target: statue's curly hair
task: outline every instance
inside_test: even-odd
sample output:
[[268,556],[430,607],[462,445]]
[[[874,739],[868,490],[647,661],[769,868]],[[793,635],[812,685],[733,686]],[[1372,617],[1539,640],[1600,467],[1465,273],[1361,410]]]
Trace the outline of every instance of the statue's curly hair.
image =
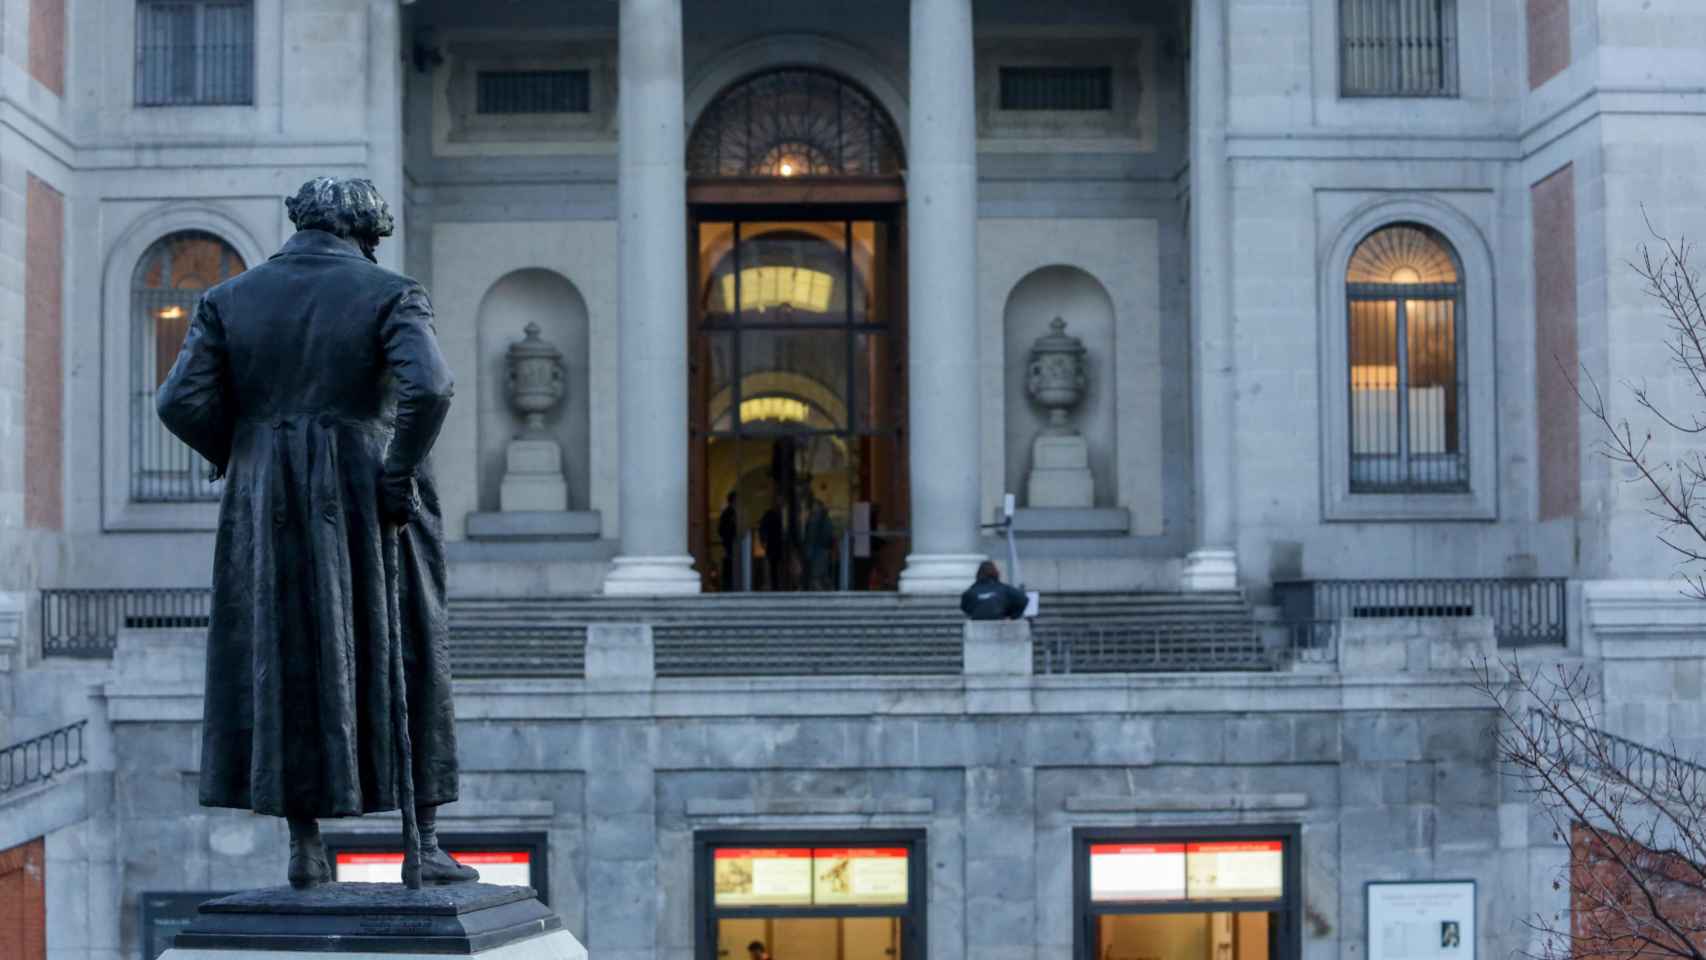
[[363,178],[321,176],[305,182],[295,195],[286,199],[285,205],[292,222],[298,230],[314,229],[326,231],[342,237],[372,244],[394,232],[394,220],[386,202],[371,181]]

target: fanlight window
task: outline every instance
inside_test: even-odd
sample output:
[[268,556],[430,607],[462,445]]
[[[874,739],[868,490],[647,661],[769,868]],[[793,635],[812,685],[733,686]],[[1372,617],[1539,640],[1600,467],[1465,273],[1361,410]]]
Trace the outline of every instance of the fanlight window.
[[207,479],[208,464],[164,429],[155,413],[154,395],[174,363],[203,290],[246,269],[241,257],[220,238],[204,232],[181,232],[167,236],[151,246],[138,265],[133,286],[131,456],[131,498],[137,501],[190,501],[219,499],[221,484]]
[[832,74],[819,70],[788,68],[753,75],[726,90],[702,113],[687,145],[688,174],[699,177],[887,176],[897,174],[903,165],[899,134],[885,111],[863,90]]
[[1461,353],[1462,287],[1458,261],[1448,242],[1433,229],[1413,223],[1384,227],[1364,239],[1351,256],[1347,272],[1350,414],[1350,486],[1352,493],[1388,493],[1462,491],[1468,488],[1466,384]]

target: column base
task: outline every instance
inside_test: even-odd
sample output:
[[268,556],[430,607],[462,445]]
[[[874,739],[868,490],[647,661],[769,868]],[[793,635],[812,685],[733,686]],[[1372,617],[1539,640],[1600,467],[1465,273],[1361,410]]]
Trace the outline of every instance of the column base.
[[636,557],[618,556],[612,560],[612,567],[605,579],[602,592],[606,595],[671,595],[694,594],[701,592],[701,577],[693,568],[693,558],[689,556]]
[[1236,552],[1228,549],[1200,549],[1187,555],[1180,579],[1181,588],[1187,592],[1230,591],[1238,588]]
[[899,589],[901,593],[926,594],[960,594],[974,582],[978,566],[988,558],[981,554],[910,554],[900,576]]

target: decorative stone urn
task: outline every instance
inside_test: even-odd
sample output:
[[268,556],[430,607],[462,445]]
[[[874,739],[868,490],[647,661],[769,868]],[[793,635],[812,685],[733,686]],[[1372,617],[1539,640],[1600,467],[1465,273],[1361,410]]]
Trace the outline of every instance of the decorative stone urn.
[[525,427],[524,436],[540,437],[545,433],[544,417],[562,401],[566,387],[562,351],[540,338],[540,326],[530,321],[524,329],[524,338],[510,345],[507,355],[509,400],[514,409],[524,417]]
[[558,512],[567,510],[567,487],[562,465],[561,447],[546,430],[544,417],[561,403],[567,389],[562,351],[540,338],[540,326],[530,322],[524,329],[524,338],[510,345],[507,354],[509,403],[524,419],[524,430],[508,445],[505,474],[500,487],[500,510],[504,512]]
[[1065,334],[1066,323],[1061,317],[1055,317],[1050,324],[1050,332],[1038,338],[1031,349],[1027,389],[1029,396],[1037,403],[1049,411],[1050,422],[1046,430],[1050,433],[1073,433],[1067,414],[1083,400],[1088,383],[1085,361],[1087,350],[1079,339]]
[[1065,321],[1058,316],[1050,322],[1050,332],[1038,338],[1031,349],[1026,390],[1033,401],[1048,411],[1049,421],[1034,441],[1031,471],[1027,483],[1027,506],[1034,508],[1090,508],[1093,504],[1093,477],[1089,467],[1087,441],[1070,423],[1069,414],[1084,398],[1088,385],[1086,362],[1087,351],[1081,340],[1067,334]]

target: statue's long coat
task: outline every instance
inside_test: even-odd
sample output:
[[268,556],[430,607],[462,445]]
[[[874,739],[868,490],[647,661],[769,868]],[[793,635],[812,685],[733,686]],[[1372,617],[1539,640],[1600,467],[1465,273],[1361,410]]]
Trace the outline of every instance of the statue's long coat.
[[[448,659],[442,526],[436,495],[422,465],[450,406],[451,376],[433,337],[431,305],[418,283],[370,263],[355,245],[330,233],[304,229],[270,260],[206,291],[156,405],[163,423],[226,475],[215,552],[200,784],[201,803],[279,815],[330,817],[393,809],[398,805],[389,642],[402,645],[417,804],[436,804],[456,799],[457,769]],[[377,496],[381,476],[416,476],[423,508],[400,527],[383,520]]]

